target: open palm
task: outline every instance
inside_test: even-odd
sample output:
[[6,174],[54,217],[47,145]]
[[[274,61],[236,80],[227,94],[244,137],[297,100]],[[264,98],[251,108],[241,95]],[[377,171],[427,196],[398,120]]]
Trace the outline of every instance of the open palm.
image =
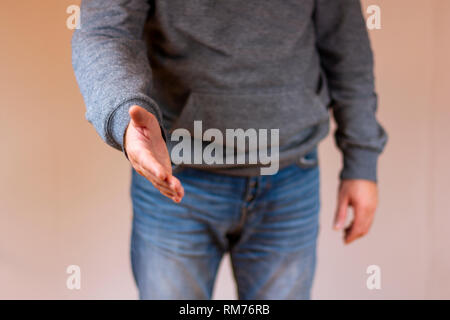
[[184,191],[179,180],[172,175],[171,161],[169,155],[165,142],[161,134],[161,129],[156,117],[140,106],[132,106],[129,111],[131,119],[125,135],[125,149],[129,159],[134,169],[140,174],[145,177],[164,195],[176,202],[180,202],[184,194]]

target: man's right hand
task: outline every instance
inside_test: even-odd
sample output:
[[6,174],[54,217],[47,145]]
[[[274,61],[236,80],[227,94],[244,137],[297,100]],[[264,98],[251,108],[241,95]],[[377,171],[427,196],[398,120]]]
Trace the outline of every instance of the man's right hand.
[[129,112],[131,119],[125,134],[124,147],[127,153],[129,159],[134,169],[140,174],[146,178],[164,195],[176,202],[179,203],[184,195],[184,190],[179,180],[172,175],[172,169],[171,162],[165,141],[162,136],[160,126],[155,116],[143,108],[135,105],[130,108]]

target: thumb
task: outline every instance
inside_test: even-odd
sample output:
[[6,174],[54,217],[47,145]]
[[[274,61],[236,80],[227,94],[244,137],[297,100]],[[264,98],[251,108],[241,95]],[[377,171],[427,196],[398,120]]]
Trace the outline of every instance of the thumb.
[[335,230],[341,230],[344,226],[346,220],[349,202],[348,197],[339,197],[335,216],[334,227]]
[[129,114],[134,125],[138,127],[145,127],[148,125],[149,121],[151,118],[151,114],[145,109],[139,106],[135,105],[129,109]]

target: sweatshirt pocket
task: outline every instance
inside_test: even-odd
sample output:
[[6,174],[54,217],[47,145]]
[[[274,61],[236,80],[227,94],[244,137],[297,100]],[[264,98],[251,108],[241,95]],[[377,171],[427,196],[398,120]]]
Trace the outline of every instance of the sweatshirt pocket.
[[279,142],[281,146],[288,142],[291,137],[299,133],[304,129],[324,121],[328,121],[328,112],[324,102],[325,88],[323,84],[318,93],[306,87],[298,85],[294,88],[281,90],[252,93],[230,92],[213,92],[195,91],[191,92],[182,111],[170,130],[181,128],[187,129],[193,137],[194,131],[194,121],[201,121],[203,132],[208,129],[218,129],[225,137],[226,129],[254,129],[258,131],[264,129],[268,130],[269,137],[271,129],[279,129]]

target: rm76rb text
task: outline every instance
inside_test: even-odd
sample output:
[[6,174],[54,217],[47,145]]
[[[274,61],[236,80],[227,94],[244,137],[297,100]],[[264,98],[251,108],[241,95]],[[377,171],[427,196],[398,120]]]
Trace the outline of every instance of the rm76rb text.
[[269,306],[270,305],[249,305],[242,304],[238,305],[224,305],[223,308],[223,314],[240,315],[248,314],[250,315],[257,314],[261,314],[266,315],[270,313]]

